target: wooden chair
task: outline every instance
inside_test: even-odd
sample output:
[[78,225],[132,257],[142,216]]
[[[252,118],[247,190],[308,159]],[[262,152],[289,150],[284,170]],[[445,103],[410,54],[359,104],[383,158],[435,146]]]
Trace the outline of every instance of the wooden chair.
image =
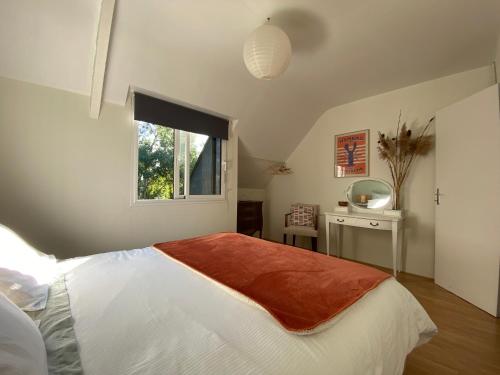
[[[293,247],[295,244],[296,236],[301,236],[310,237],[311,239],[312,250],[317,252],[318,225],[319,205],[297,203],[293,203],[291,207],[292,212],[285,214],[285,221],[283,242],[286,244],[287,242],[287,235],[293,235]],[[295,225],[292,221],[292,216],[293,210],[299,208],[300,206],[305,207],[309,207],[313,209],[313,225]]]

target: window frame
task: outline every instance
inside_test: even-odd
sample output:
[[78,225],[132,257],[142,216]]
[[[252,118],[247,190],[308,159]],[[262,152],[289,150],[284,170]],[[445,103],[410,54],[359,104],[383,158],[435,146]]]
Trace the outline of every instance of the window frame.
[[[139,153],[138,122],[132,118],[133,126],[133,140],[132,155],[133,159],[132,178],[132,195],[131,206],[142,205],[158,205],[199,203],[222,202],[226,201],[227,159],[227,140],[221,138],[221,193],[217,195],[191,195],[188,193],[184,195],[179,195],[179,177],[178,158],[179,154],[180,130],[174,129],[174,199],[139,199],[138,194],[138,161]],[[189,165],[188,158],[189,152],[186,152],[185,169],[185,176],[189,176]],[[189,150],[190,144],[190,132],[186,132],[187,140],[186,149]],[[189,178],[185,178],[185,192],[189,192]],[[154,124],[152,125],[161,126]]]

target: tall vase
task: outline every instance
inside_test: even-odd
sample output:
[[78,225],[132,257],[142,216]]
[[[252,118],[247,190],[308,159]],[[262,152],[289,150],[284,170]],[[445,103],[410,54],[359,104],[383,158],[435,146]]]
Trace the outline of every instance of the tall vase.
[[401,186],[396,185],[394,188],[394,195],[393,210],[401,210],[402,203],[401,200],[401,193],[402,191]]
[[398,188],[393,186],[393,198],[392,209],[390,210],[384,210],[384,215],[400,218],[404,217],[403,216],[403,211],[401,207],[402,205],[402,191],[401,187]]

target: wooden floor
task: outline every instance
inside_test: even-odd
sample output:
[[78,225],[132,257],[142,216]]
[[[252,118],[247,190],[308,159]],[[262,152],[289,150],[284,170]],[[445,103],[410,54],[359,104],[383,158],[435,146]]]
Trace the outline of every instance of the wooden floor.
[[430,342],[414,350],[408,357],[404,375],[447,375],[451,374],[500,375],[500,319],[495,318],[438,286],[432,280],[417,276],[401,273],[398,277],[399,281],[415,295],[438,327],[439,332]]

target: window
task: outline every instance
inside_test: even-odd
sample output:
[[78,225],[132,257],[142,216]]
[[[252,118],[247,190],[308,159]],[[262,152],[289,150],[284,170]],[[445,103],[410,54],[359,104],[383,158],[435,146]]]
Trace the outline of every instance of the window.
[[[183,115],[171,111],[165,115],[172,118],[172,126],[159,125],[150,121],[152,117],[138,114],[144,108],[139,106],[139,111],[136,92],[134,112],[137,135],[136,163],[137,167],[135,174],[135,200],[145,201],[223,198],[224,194],[224,166],[225,144],[224,133],[219,133],[212,131],[213,126],[208,129],[203,128],[207,114],[175,105],[174,109],[188,112],[191,116],[184,122],[176,121]],[[199,118],[193,117],[192,112],[205,116]],[[207,134],[199,133],[188,129],[200,130]],[[164,104],[172,106],[172,103],[160,101]],[[164,116],[160,120],[166,123]]]

